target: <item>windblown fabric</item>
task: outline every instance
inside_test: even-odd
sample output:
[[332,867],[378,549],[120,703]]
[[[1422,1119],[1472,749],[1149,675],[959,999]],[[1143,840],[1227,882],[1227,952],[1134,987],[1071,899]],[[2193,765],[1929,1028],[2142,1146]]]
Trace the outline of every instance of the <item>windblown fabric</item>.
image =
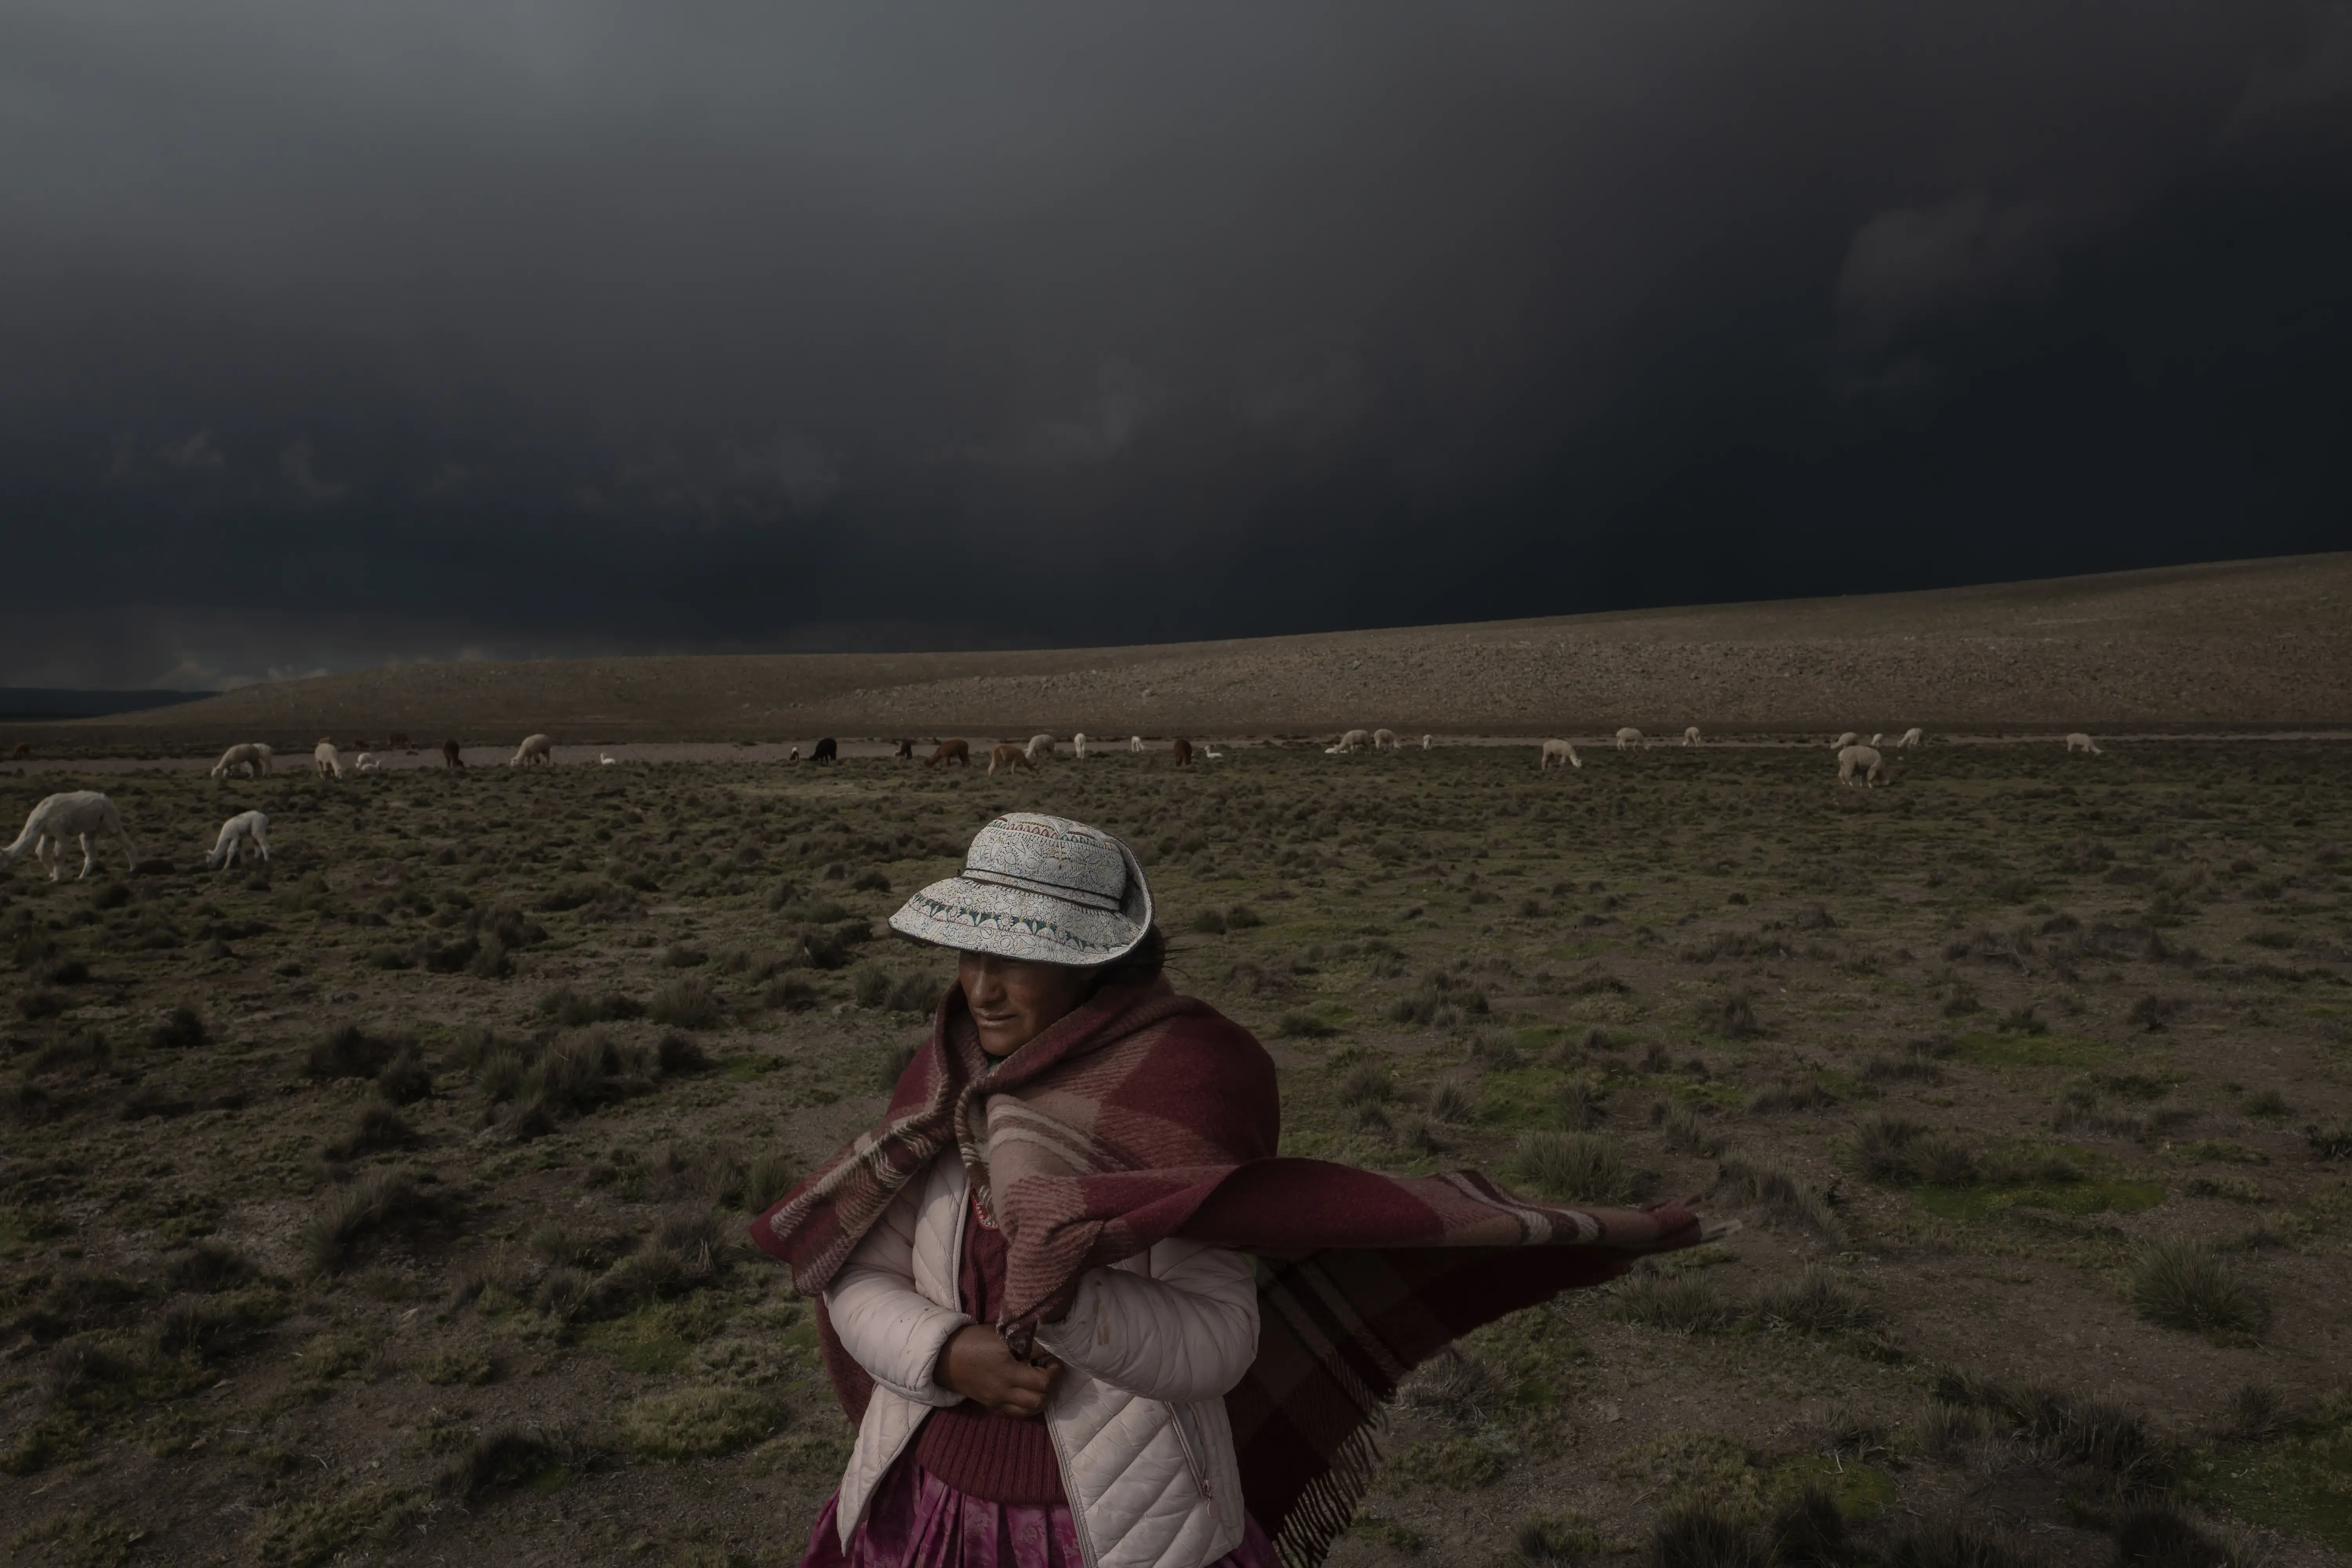
[[[950,988],[927,1044],[900,1078],[883,1122],[852,1141],[751,1226],[754,1243],[792,1266],[797,1290],[821,1292],[889,1205],[944,1149],[957,1147],[1008,1240],[1002,1330],[1024,1352],[1037,1322],[1058,1312],[1086,1268],[1127,1259],[1171,1235],[1249,1253],[1260,1259],[1261,1337],[1255,1364],[1226,1398],[1249,1508],[1292,1568],[1312,1568],[1347,1523],[1377,1459],[1373,1441],[1384,1404],[1411,1368],[1461,1334],[1564,1289],[1614,1279],[1639,1256],[1697,1242],[1698,1219],[1678,1205],[1638,1212],[1571,1208],[1525,1202],[1473,1172],[1407,1178],[1276,1154],[1280,1116],[1274,1063],[1246,1030],[1160,980],[1140,987],[1108,988],[999,1063],[982,1053],[959,989]],[[830,1374],[853,1420],[861,1417],[872,1386],[819,1315]]]

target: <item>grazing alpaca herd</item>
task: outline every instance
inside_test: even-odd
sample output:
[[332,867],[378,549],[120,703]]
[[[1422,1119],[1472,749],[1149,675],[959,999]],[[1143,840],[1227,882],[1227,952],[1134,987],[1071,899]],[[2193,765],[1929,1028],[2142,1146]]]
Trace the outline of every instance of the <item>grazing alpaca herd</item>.
[[[0,874],[28,852],[59,881],[68,843],[78,840],[83,852],[82,879],[98,864],[93,837],[114,837],[123,847],[128,868],[136,870],[140,859],[114,805],[100,792],[83,790],[50,795],[35,805],[16,840],[0,851]],[[1912,726],[1889,744],[1876,732],[1864,743],[1857,731],[1843,731],[1832,742],[1841,784],[1869,788],[1891,779],[1882,744],[1895,752],[1924,746],[1923,730]],[[268,861],[268,816],[250,809],[226,819],[205,863],[214,871],[236,865],[248,852]],[[1026,742],[992,743],[987,772],[1036,772],[1036,762],[1055,755],[1056,739],[1040,732]],[[275,752],[265,742],[240,742],[227,747],[210,771],[210,776],[258,778],[268,773]],[[1349,729],[1325,752],[1333,755],[1403,749],[1395,731]],[[1581,758],[1569,741],[1552,737],[1539,744],[1538,771],[1581,769]],[[532,733],[519,743],[509,766],[553,765],[553,741],[545,733]],[[961,737],[940,740],[922,765],[971,767],[971,742]],[[313,750],[314,774],[340,780],[347,776],[341,752],[331,738],[322,738]],[[1214,747],[1177,736],[1169,748],[1173,765],[1224,759]],[[2093,737],[2078,731],[2063,737],[2066,753],[2105,754]],[[1613,733],[1616,750],[1645,750],[1643,732],[1629,725]],[[447,740],[440,747],[444,768],[454,773],[466,767],[457,740]],[[815,743],[811,762],[837,763],[837,739],[826,736]],[[357,742],[356,773],[377,772],[380,760]],[[1078,731],[1072,737],[1072,753],[1082,761],[1089,756],[1087,735]],[[895,757],[912,760],[916,743],[909,738],[896,742]],[[404,733],[394,731],[388,747],[415,754]],[[1690,725],[1681,736],[1685,746],[1703,744],[1699,728]],[[1129,751],[1142,753],[1147,743],[1139,734],[1130,738]],[[1423,734],[1421,750],[1431,750],[1434,736]],[[617,760],[605,752],[597,760],[612,766]]]

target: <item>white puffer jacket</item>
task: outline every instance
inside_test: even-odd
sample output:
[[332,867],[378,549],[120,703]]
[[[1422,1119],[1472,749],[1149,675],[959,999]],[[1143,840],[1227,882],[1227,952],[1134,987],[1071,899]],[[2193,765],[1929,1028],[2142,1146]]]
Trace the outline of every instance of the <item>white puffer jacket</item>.
[[[1036,1342],[1066,1366],[1045,1412],[1087,1568],[1203,1568],[1241,1544],[1244,1521],[1234,1444],[1222,1400],[1255,1359],[1258,1323],[1253,1264],[1244,1255],[1172,1239],[1118,1265],[1088,1271],[1064,1321],[1040,1328]],[[877,1383],[839,1489],[838,1522],[845,1549],[881,1479],[908,1445],[931,1407],[956,1405],[962,1397],[932,1381],[945,1342],[972,1320],[959,1310],[957,1290],[969,1181],[960,1156],[950,1149],[892,1205],[824,1291],[828,1310],[842,1344]]]

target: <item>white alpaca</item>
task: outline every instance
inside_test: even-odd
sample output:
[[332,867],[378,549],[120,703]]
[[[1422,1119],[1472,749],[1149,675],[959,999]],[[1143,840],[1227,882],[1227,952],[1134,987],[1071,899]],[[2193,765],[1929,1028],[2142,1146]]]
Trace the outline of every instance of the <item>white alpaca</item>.
[[1849,785],[1855,782],[1854,777],[1857,769],[1863,770],[1864,788],[1886,779],[1886,771],[1880,752],[1872,747],[1855,744],[1842,749],[1838,754],[1840,782]]
[[50,881],[60,880],[65,845],[78,837],[85,856],[80,876],[85,879],[97,863],[91,835],[114,834],[123,845],[128,868],[135,869],[139,859],[114,805],[103,794],[92,791],[76,791],[47,795],[34,806],[17,840],[0,852],[0,870],[5,870],[28,851],[48,869]]
[[1131,735],[1129,749],[1132,753],[1139,753],[1145,751],[1143,738],[1139,735]]
[[1212,748],[1207,742],[1203,742],[1201,754],[1204,760],[1223,760],[1224,754]]
[[1372,749],[1376,751],[1401,749],[1398,738],[1393,731],[1384,728],[1374,731],[1371,740]]
[[617,765],[618,760],[607,752],[599,752],[599,765]]
[[1831,744],[1833,751],[1842,751],[1859,742],[1860,738],[1855,731],[1844,731]]
[[1543,741],[1539,759],[1539,773],[1546,772],[1557,761],[1569,766],[1580,769],[1580,760],[1572,745],[1565,740],[1551,739]]
[[2102,750],[2087,733],[2074,732],[2067,735],[2065,741],[2066,750],[2069,755],[2080,750],[2093,755],[2104,755]]
[[227,819],[222,826],[214,848],[206,857],[206,867],[215,871],[238,863],[241,850],[249,847],[266,863],[270,858],[268,838],[268,818],[259,810],[248,810]]
[[1087,738],[1083,731],[1073,734],[1073,752],[1076,759],[1083,761],[1087,756]]
[[1039,733],[1032,737],[1024,749],[1026,756],[1034,763],[1042,756],[1049,757],[1054,754],[1056,742],[1052,734]]
[[314,774],[322,777],[330,776],[341,780],[345,774],[340,754],[331,740],[321,740],[314,749]]
[[363,773],[376,771],[382,766],[380,761],[373,752],[361,752],[358,757],[355,765],[356,771]]
[[1361,729],[1353,729],[1345,732],[1332,747],[1327,748],[1327,754],[1356,753],[1361,751],[1370,744],[1370,737],[1367,731]]
[[1684,732],[1682,743],[1686,746],[1701,744],[1702,741],[1700,730],[1696,726],[1689,726]]
[[551,764],[552,741],[544,733],[535,733],[525,737],[509,761],[509,766],[535,763]]
[[1433,747],[1433,736],[1425,733],[1421,739],[1421,749],[1425,752]]
[[1631,727],[1623,727],[1617,731],[1614,738],[1616,750],[1622,751],[1630,749],[1643,749],[1644,738],[1642,731]]
[[1924,744],[1923,730],[1916,726],[1906,730],[1895,743],[1895,749],[1898,750],[1917,748]]
[[221,777],[240,767],[246,768],[248,777],[258,777],[268,773],[273,752],[268,744],[248,742],[231,745],[211,770],[211,777]]

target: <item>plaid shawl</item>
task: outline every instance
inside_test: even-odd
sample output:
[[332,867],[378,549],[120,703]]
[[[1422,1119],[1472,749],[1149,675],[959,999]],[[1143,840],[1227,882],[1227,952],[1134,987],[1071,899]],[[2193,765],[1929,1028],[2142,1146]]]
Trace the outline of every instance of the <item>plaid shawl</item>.
[[[1017,1348],[1066,1301],[1081,1274],[1177,1236],[1247,1252],[1259,1258],[1260,1342],[1254,1367],[1226,1397],[1248,1506],[1292,1568],[1312,1568],[1348,1522],[1378,1460],[1374,1442],[1384,1404],[1413,1366],[1461,1334],[1562,1290],[1614,1279],[1639,1256],[1699,1240],[1697,1217],[1679,1205],[1639,1212],[1566,1208],[1520,1200],[1475,1172],[1399,1178],[1321,1161],[1277,1157],[1278,1100],[1273,1061],[1246,1030],[1160,980],[1140,987],[1108,988],[1000,1062],[982,1053],[959,989],[950,988],[927,1044],[899,1079],[883,1122],[853,1140],[751,1226],[753,1241],[792,1267],[795,1289],[813,1297],[824,1289],[889,1204],[945,1149],[957,1146],[1002,1223],[1010,1250],[1003,1328]],[[853,1422],[861,1418],[873,1384],[841,1348],[818,1304],[828,1372]]]

